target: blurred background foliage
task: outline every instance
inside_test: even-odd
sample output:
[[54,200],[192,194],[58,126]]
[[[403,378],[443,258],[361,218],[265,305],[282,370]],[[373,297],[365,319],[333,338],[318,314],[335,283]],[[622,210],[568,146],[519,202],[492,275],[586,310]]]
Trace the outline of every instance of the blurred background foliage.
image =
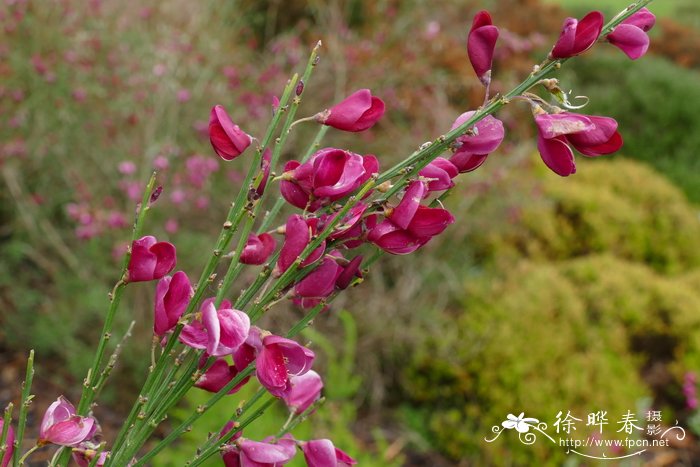
[[[651,7],[659,15],[651,55],[634,63],[604,44],[562,69],[562,87],[592,99],[584,112],[615,116],[626,141],[622,154],[593,161],[578,157],[579,172],[565,181],[546,171],[535,152],[528,108],[513,105],[500,115],[509,131],[507,142],[476,172],[465,177],[447,203],[459,222],[412,258],[388,258],[374,269],[362,286],[343,295],[305,338],[318,350],[328,403],[295,434],[328,436],[367,465],[559,465],[566,452],[541,443],[525,447],[511,435],[490,444],[482,441],[507,414],[523,412],[551,423],[559,410],[581,414],[600,409],[619,415],[640,405],[663,410],[666,425],[692,416],[681,389],[685,373],[700,370],[700,167],[698,163],[700,20],[694,0],[663,0]],[[301,114],[312,115],[355,89],[368,86],[387,102],[388,114],[373,131],[355,136],[330,132],[325,144],[378,155],[384,167],[446,130],[460,113],[479,105],[483,93],[465,57],[466,34],[474,11],[488,7],[501,30],[493,91],[506,91],[546,55],[567,13],[578,15],[597,5],[609,15],[628,2],[507,0],[501,1],[287,0],[207,2],[108,0],[10,0],[0,6],[0,332],[1,364],[0,403],[13,399],[27,346],[35,347],[40,365],[37,410],[41,410],[61,392],[76,400],[100,325],[141,185],[154,166],[165,189],[147,229],[178,246],[180,267],[196,278],[205,251],[240,180],[246,157],[225,165],[214,156],[205,135],[209,108],[220,102],[248,133],[259,135],[268,120],[271,101],[319,38],[324,42],[323,59],[305,93]],[[152,287],[138,286],[125,299],[116,329],[124,330],[135,319],[134,335],[125,350],[114,383],[96,410],[109,440],[145,371],[151,328]],[[228,415],[224,409],[210,415],[172,451],[160,457],[158,465],[181,465],[203,440],[203,432],[217,430]],[[286,414],[278,409],[245,436],[262,438],[283,424]],[[295,158],[315,129],[299,126],[284,157]],[[280,332],[298,311],[281,309],[264,324]],[[205,399],[195,392],[170,418],[177,420]]]

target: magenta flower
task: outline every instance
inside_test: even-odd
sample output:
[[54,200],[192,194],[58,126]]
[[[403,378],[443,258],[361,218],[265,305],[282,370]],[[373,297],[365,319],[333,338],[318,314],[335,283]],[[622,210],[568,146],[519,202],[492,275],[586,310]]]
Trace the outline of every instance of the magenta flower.
[[[281,274],[289,268],[299,257],[303,251],[311,241],[312,236],[316,234],[319,218],[310,218],[306,219],[299,215],[291,215],[288,219],[285,228],[285,240],[280,252],[278,261],[275,270],[275,274]],[[300,267],[305,267],[320,259],[325,249],[325,240],[321,245],[310,254],[300,265]]]
[[499,30],[493,23],[490,14],[485,10],[477,13],[473,19],[473,23],[468,36],[467,49],[469,59],[479,80],[487,87],[491,80],[491,74],[492,64],[496,42],[499,35]]
[[299,208],[314,211],[335,201],[343,198],[351,194],[379,170],[378,162],[375,156],[369,155],[362,156],[348,151],[332,148],[326,148],[317,152],[305,163],[301,164],[297,161],[289,161],[284,168],[285,172],[284,177],[280,184],[280,189],[283,196],[289,203]]
[[650,42],[647,33],[655,24],[655,16],[646,8],[642,8],[624,21],[619,25],[609,34],[606,37],[609,42],[623,51],[630,59],[635,60],[641,57],[647,52]]
[[419,172],[420,176],[428,180],[428,191],[442,191],[451,188],[456,184],[452,180],[459,174],[459,170],[453,163],[446,159],[438,156]]
[[538,128],[538,149],[545,164],[553,171],[561,176],[567,176],[576,172],[574,157],[570,145],[589,158],[612,153],[620,149],[623,143],[622,137],[617,130],[617,122],[610,117],[588,116],[566,112],[556,114],[539,114],[534,117]]
[[301,414],[316,401],[320,398],[321,391],[323,387],[323,383],[319,374],[312,370],[310,370],[304,374],[297,376],[291,376],[289,379],[290,384],[286,390],[281,396],[290,411],[296,414]]
[[234,445],[229,445],[223,448],[223,459],[226,467],[276,467],[284,465],[292,459],[296,453],[296,442],[290,435],[286,435],[273,444],[273,438],[262,442],[255,441],[244,438],[239,438]]
[[218,155],[225,160],[233,160],[246,150],[252,141],[251,136],[247,134],[234,124],[222,105],[217,105],[212,108],[210,115],[209,128],[209,135],[212,146]]
[[362,277],[362,274],[360,270],[360,267],[362,263],[363,257],[362,255],[358,255],[351,260],[343,269],[342,273],[337,277],[335,284],[336,288],[342,290],[346,289],[355,278],[356,277]]
[[422,206],[420,202],[427,191],[425,184],[419,181],[414,181],[408,187],[399,205],[389,211],[386,219],[371,230],[368,236],[368,240],[387,252],[398,255],[409,254],[424,245],[433,237],[440,234],[449,225],[454,222],[454,218],[447,210],[440,208],[433,208]]
[[385,108],[384,102],[379,98],[371,95],[370,89],[361,89],[352,94],[341,102],[323,112],[321,112],[315,116],[317,122],[345,131],[354,132],[360,132],[370,128],[384,115]]
[[[12,459],[14,451],[15,433],[11,424],[8,428],[5,444],[7,446],[6,450],[4,454],[0,460],[0,467],[7,467]],[[0,435],[4,429],[4,421],[0,419]]]
[[311,298],[326,298],[334,291],[335,287],[336,281],[343,271],[343,269],[338,263],[336,258],[344,259],[338,250],[334,250],[326,255],[317,267],[300,281],[295,287],[295,295],[300,297]]
[[[484,162],[489,154],[497,149],[503,140],[505,134],[503,123],[494,117],[490,115],[475,124],[470,133],[457,138],[457,148],[455,152],[449,160],[461,173],[472,171],[481,166]],[[459,116],[452,125],[452,130],[462,125],[474,115],[475,111],[469,111]]]
[[195,320],[189,324],[184,326],[179,337],[180,341],[193,348],[200,349],[205,349],[210,356],[223,356],[231,354],[246,341],[250,328],[250,320],[247,314],[241,311],[232,309],[230,302],[223,302],[219,311],[215,308],[213,299],[207,299],[202,304],[200,312]]
[[[196,381],[195,386],[208,392],[217,393],[228,384],[238,375],[239,371],[234,365],[230,365],[224,358],[217,358],[213,365]],[[230,390],[227,394],[233,394],[241,389],[248,381],[250,377],[246,377],[239,383]],[[206,362],[207,356],[203,354],[201,365]]]
[[565,20],[560,36],[550,53],[550,57],[554,59],[560,59],[572,57],[581,54],[591,48],[599,37],[602,30],[604,18],[601,12],[597,11],[592,11],[585,16],[581,21],[570,17]]
[[309,371],[316,355],[312,351],[292,340],[269,334],[262,338],[262,347],[256,357],[256,375],[261,384],[273,395],[281,398],[290,385],[289,377],[302,375]]
[[343,451],[335,447],[331,441],[327,439],[322,439],[318,440],[314,440],[301,443],[301,447],[308,467],[343,467],[357,464],[357,462]]
[[163,277],[175,268],[176,262],[176,249],[170,242],[158,242],[156,238],[152,236],[145,236],[140,239],[133,242],[131,248],[131,255],[127,269],[125,281],[130,282],[149,281],[159,279]]
[[43,444],[54,444],[66,446],[74,446],[78,444],[91,436],[96,426],[94,417],[84,417],[76,415],[74,406],[66,399],[61,395],[57,400],[50,405],[44,415],[40,426],[39,439],[38,443]]
[[[360,246],[363,242],[357,239],[364,234],[366,221],[377,216],[371,215],[366,218],[363,216],[368,207],[365,203],[360,202],[352,207],[344,218],[340,222],[336,224],[332,232],[328,238],[335,241],[343,241],[344,246],[348,248],[354,248]],[[320,218],[319,230],[324,230],[328,224],[332,222],[338,217],[338,213],[330,215],[324,213]]]
[[273,253],[276,247],[276,240],[268,233],[263,233],[258,235],[251,234],[241,254],[239,261],[244,264],[251,265],[260,265],[265,263]]
[[194,293],[194,291],[187,276],[184,272],[180,271],[171,276],[165,276],[157,283],[155,298],[155,306],[154,333],[160,337],[175,327],[180,317],[181,317]]

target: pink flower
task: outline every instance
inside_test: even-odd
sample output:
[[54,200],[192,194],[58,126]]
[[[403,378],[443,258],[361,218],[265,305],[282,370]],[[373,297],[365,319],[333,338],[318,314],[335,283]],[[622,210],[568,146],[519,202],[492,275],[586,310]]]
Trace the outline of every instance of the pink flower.
[[592,11],[585,16],[581,21],[570,17],[565,20],[560,36],[550,53],[550,57],[554,59],[560,59],[572,57],[581,54],[591,48],[599,37],[602,30],[604,18],[601,12],[597,11]]
[[369,129],[383,116],[385,109],[384,101],[372,95],[369,89],[362,89],[355,92],[339,103],[327,110],[316,115],[315,117],[318,122],[344,131],[359,132]]
[[319,374],[312,370],[310,370],[304,374],[297,376],[291,376],[289,379],[290,384],[285,392],[281,396],[290,411],[296,414],[301,414],[316,401],[320,398],[320,394],[323,387],[323,383]]
[[228,445],[223,450],[223,459],[226,467],[276,467],[284,465],[292,459],[296,453],[296,443],[290,435],[286,435],[274,443],[272,439],[262,442],[253,441],[245,438],[239,438],[234,445]]
[[134,162],[130,161],[121,161],[118,166],[118,170],[121,174],[126,175],[133,175],[136,171],[136,166]]
[[[10,425],[8,428],[6,437],[5,444],[7,448],[4,454],[0,460],[0,467],[7,467],[12,459],[14,451],[15,434],[12,426]],[[0,419],[0,435],[4,429],[4,421]]]
[[357,462],[343,451],[335,447],[331,441],[327,439],[319,439],[301,443],[301,447],[308,467],[343,467],[357,464]]
[[250,320],[247,314],[241,311],[232,309],[230,302],[223,302],[219,311],[214,307],[214,299],[208,299],[203,302],[197,318],[192,322],[184,326],[179,338],[181,342],[195,349],[205,349],[210,356],[223,356],[231,354],[246,341],[250,328]]
[[[234,378],[238,375],[239,371],[234,365],[229,365],[227,361],[223,358],[218,358],[213,364],[196,382],[195,386],[206,391],[216,393],[223,389]],[[227,394],[233,394],[241,389],[248,381],[250,377],[246,377],[239,383],[230,390]],[[202,363],[206,361],[206,356],[203,356]]]
[[76,415],[74,406],[61,395],[55,402],[51,404],[45,413],[40,426],[39,439],[38,443],[43,444],[54,444],[66,446],[74,446],[88,438],[93,432],[93,428],[96,428],[95,423],[95,419],[91,417],[83,417]]
[[260,265],[265,263],[273,253],[276,247],[276,240],[268,233],[263,233],[259,235],[251,234],[240,257],[240,262],[249,265]]
[[[339,222],[335,226],[332,233],[328,237],[330,240],[341,241],[346,248],[356,248],[364,243],[361,238],[364,234],[368,223],[371,224],[375,221],[376,215],[363,216],[368,207],[365,203],[360,202],[352,207],[344,218]],[[326,226],[332,222],[338,217],[338,213],[330,215],[326,213],[320,217],[320,223],[319,230],[325,230]]]
[[336,249],[329,254],[325,256],[319,265],[296,285],[294,290],[296,296],[307,298],[318,298],[320,299],[328,297],[334,291],[335,287],[336,281],[343,271],[343,269],[334,258],[342,256]]
[[211,144],[218,155],[225,160],[232,160],[240,155],[251,144],[252,140],[251,136],[247,134],[234,124],[222,105],[215,105],[211,111],[209,125],[209,133]]
[[[285,228],[285,240],[280,252],[278,261],[274,271],[276,275],[284,273],[298,258],[311,241],[312,236],[316,234],[319,218],[310,218],[306,219],[299,215],[291,215],[288,219]],[[322,255],[325,250],[325,240],[319,247],[309,254],[305,260],[300,263],[300,267],[304,267],[318,260]]]
[[[484,162],[489,154],[497,149],[503,140],[505,135],[503,123],[494,117],[490,115],[475,124],[471,130],[471,134],[467,134],[457,138],[457,149],[449,161],[462,173],[472,171],[481,166]],[[462,125],[474,115],[475,111],[469,111],[459,116],[452,125],[452,130]]]
[[443,232],[448,225],[454,223],[454,218],[446,209],[421,206],[420,202],[427,191],[425,184],[419,181],[414,181],[408,187],[400,203],[387,214],[387,218],[369,231],[368,240],[389,253],[401,255],[410,253],[424,245],[433,237]]
[[194,294],[194,291],[187,276],[184,272],[180,271],[171,276],[165,276],[158,282],[155,297],[155,304],[154,333],[160,337],[175,327],[179,319],[187,307],[191,298]]
[[606,37],[609,42],[623,51],[630,59],[635,60],[641,57],[647,52],[649,45],[649,39],[647,32],[655,25],[655,16],[646,8],[642,8],[624,21],[619,25],[609,34]]
[[588,116],[566,112],[555,114],[546,114],[540,113],[534,117],[538,128],[538,149],[543,160],[550,169],[561,176],[567,176],[576,172],[574,157],[570,145],[586,156],[593,157],[612,153],[619,150],[623,143],[622,137],[617,131],[617,122],[610,117]]
[[362,156],[348,151],[332,148],[326,148],[317,152],[305,163],[301,164],[297,161],[290,161],[284,166],[285,173],[280,185],[282,195],[289,203],[299,208],[314,211],[335,201],[343,198],[351,194],[379,170],[378,162],[375,156],[369,155]]
[[476,14],[468,36],[467,47],[468,56],[478,78],[485,86],[489,85],[491,78],[491,71],[495,45],[499,35],[499,29],[493,25],[490,14],[484,10]]
[[281,398],[291,385],[289,377],[302,375],[309,371],[316,355],[312,351],[292,340],[269,334],[262,338],[262,345],[256,357],[256,375],[261,384],[273,395]]
[[459,173],[459,169],[450,161],[441,157],[438,157],[431,162],[419,172],[420,176],[430,180],[428,182],[428,192],[447,190],[456,184],[452,181]]
[[126,278],[126,282],[134,282],[155,280],[163,277],[171,271],[176,266],[176,252],[175,248],[171,243],[165,242],[158,242],[154,236],[145,236],[140,239],[133,242],[131,248],[131,255],[127,270]]

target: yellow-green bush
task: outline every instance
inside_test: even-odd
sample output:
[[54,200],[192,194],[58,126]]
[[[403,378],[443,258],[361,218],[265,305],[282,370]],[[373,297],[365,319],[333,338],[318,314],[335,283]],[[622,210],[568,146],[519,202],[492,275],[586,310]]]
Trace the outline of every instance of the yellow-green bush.
[[515,432],[505,432],[494,444],[483,441],[511,413],[537,418],[551,425],[560,409],[583,419],[575,437],[584,438],[592,432],[585,429],[586,414],[607,409],[611,422],[608,439],[617,433],[616,421],[628,410],[635,411],[641,397],[652,397],[654,406],[663,409],[667,424],[684,403],[680,388],[684,371],[700,366],[700,244],[700,226],[697,211],[675,187],[644,165],[626,160],[583,162],[578,174],[564,180],[537,168],[534,176],[521,171],[502,181],[511,195],[486,199],[476,207],[467,240],[485,266],[481,273],[465,280],[460,301],[446,310],[424,310],[425,315],[435,316],[434,328],[441,330],[417,343],[412,362],[403,373],[402,386],[432,443],[453,459],[467,460],[478,465],[560,465],[567,451],[541,437],[533,446],[523,446]]
[[[543,172],[529,189],[529,193],[520,192],[518,204],[494,206],[503,201],[497,197],[487,197],[473,215],[475,229],[469,240],[480,255],[490,258],[508,259],[524,256],[539,260],[555,260],[571,258],[597,253],[608,252],[622,258],[645,263],[658,271],[673,273],[686,270],[700,265],[700,222],[697,209],[688,203],[683,194],[667,180],[659,176],[650,167],[624,159],[598,160],[587,163],[579,157],[579,173],[565,179]],[[513,222],[493,222],[494,218],[505,218],[507,211],[515,213]],[[520,172],[512,177],[523,177]]]

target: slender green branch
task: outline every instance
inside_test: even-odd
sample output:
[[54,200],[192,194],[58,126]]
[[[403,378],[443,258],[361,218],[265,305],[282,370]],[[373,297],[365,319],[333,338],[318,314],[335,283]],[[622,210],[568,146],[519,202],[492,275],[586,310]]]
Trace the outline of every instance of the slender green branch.
[[20,450],[22,446],[26,424],[28,409],[34,396],[30,394],[34,375],[34,350],[31,349],[27,360],[27,364],[24,382],[22,384],[22,390],[18,422],[15,440],[17,447],[15,450],[13,457],[13,467],[19,465]]

